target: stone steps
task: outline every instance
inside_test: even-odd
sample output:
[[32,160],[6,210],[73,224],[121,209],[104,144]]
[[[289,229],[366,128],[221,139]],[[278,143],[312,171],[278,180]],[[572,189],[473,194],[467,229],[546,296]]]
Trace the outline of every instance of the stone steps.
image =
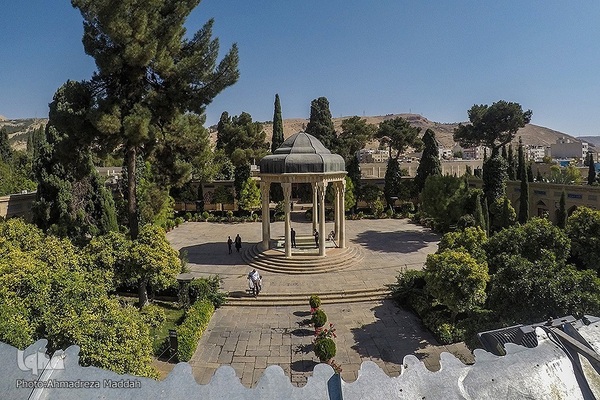
[[292,257],[287,258],[282,251],[276,249],[272,249],[265,251],[261,251],[258,243],[246,249],[242,254],[242,258],[250,267],[255,268],[260,271],[266,271],[275,273],[296,274],[318,274],[341,270],[355,265],[362,260],[364,256],[362,250],[357,246],[350,246],[344,249],[335,248],[329,249],[325,257],[318,256],[318,250],[314,249],[313,251],[309,252],[294,250]]
[[[271,294],[263,291],[257,298],[253,297],[249,294],[244,296],[228,297],[224,306],[254,306],[258,307],[275,306],[305,306],[309,310],[308,300],[313,293],[304,293],[300,294],[285,293]],[[324,293],[317,293],[324,305],[331,304],[364,302],[382,300],[389,297],[391,292],[387,289],[379,288],[381,289],[358,289]]]

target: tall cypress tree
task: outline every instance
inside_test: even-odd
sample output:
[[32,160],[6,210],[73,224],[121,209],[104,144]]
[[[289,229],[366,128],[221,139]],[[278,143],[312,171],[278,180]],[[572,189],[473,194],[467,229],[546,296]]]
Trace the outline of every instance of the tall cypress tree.
[[328,100],[326,97],[320,97],[311,101],[310,121],[306,127],[306,133],[310,134],[315,137],[328,149],[333,149],[335,145],[336,137],[334,126]]
[[594,160],[592,152],[588,152],[588,177],[587,181],[588,185],[592,185],[596,180],[596,173]]
[[487,231],[486,223],[485,218],[483,212],[481,201],[481,197],[479,193],[477,193],[475,200],[475,210],[474,212],[475,226],[479,226],[482,230]]
[[271,152],[273,152],[283,143],[284,139],[283,125],[281,109],[279,94],[276,94],[275,99],[274,107],[273,128],[272,141],[271,148]]
[[485,230],[487,235],[489,236],[490,230],[490,218],[488,202],[487,197],[484,196],[483,201],[483,211],[482,209],[484,219],[485,221]]
[[522,224],[526,223],[529,218],[529,192],[528,175],[526,171],[525,166],[524,155],[522,149],[522,144],[519,147],[519,160],[521,180],[520,193],[519,216],[519,222]]
[[11,162],[12,156],[12,149],[10,145],[9,140],[8,133],[5,127],[0,128],[0,161],[7,163]]
[[502,156],[505,160],[509,161],[507,151],[506,145],[503,145],[502,148],[501,156],[502,154]]
[[518,154],[518,162],[517,166],[516,175],[517,180],[521,180],[522,176],[521,175],[521,171],[523,167],[522,163],[524,162],[524,158],[523,147],[521,137],[519,137]]
[[566,201],[566,195],[564,189],[563,189],[559,203],[559,207],[557,211],[556,210],[557,218],[557,226],[562,229],[564,229],[566,225],[567,220]]
[[516,170],[515,159],[512,144],[510,144],[508,148],[508,171],[507,169],[508,175],[508,179],[514,181],[516,178]]
[[435,133],[430,129],[427,129],[423,137],[424,149],[417,171],[417,173],[414,179],[414,185],[419,194],[423,190],[427,176],[437,175],[441,175],[441,166],[439,158],[439,150],[437,141],[435,137]]

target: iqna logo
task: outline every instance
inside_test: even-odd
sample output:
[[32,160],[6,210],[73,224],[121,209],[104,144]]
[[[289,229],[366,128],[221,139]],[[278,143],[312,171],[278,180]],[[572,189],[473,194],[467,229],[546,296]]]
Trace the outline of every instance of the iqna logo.
[[31,371],[32,375],[38,375],[38,372],[42,372],[46,370],[63,370],[64,366],[63,357],[59,355],[54,356],[51,360],[45,353],[46,352],[38,351],[25,357],[24,351],[17,350],[17,360],[18,368],[22,371]]

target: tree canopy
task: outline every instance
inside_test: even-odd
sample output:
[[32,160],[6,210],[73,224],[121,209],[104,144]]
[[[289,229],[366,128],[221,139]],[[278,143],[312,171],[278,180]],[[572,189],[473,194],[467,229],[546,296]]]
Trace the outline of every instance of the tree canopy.
[[282,116],[280,101],[279,95],[277,93],[275,96],[274,109],[273,126],[273,130],[271,148],[271,152],[273,152],[283,143],[284,139],[284,134]]
[[[376,138],[380,139],[381,143],[388,146],[389,157],[397,160],[401,154],[411,147],[416,150],[420,150],[422,146],[422,140],[419,138],[420,128],[411,126],[408,121],[401,117],[397,117],[395,118],[386,120],[381,122],[375,135]],[[397,151],[395,155],[391,154],[393,150]]]
[[475,147],[482,144],[493,149],[499,149],[513,140],[519,128],[523,127],[530,122],[532,114],[531,110],[523,111],[521,105],[517,103],[501,100],[490,105],[474,105],[468,112],[470,123],[466,125],[460,124],[454,133],[454,140],[460,143],[461,147]]
[[[116,3],[110,0],[72,0],[72,5],[80,11],[84,21],[83,41],[85,52],[94,58],[97,69],[91,80],[82,84],[90,88],[89,94],[81,97],[82,112],[80,118],[89,128],[89,133],[104,150],[123,149],[128,172],[127,199],[130,231],[133,238],[137,237],[139,227],[135,178],[137,155],[147,159],[158,153],[162,172],[171,181],[181,181],[181,174],[191,171],[184,165],[198,154],[181,154],[180,137],[189,132],[196,132],[197,128],[181,129],[185,126],[201,124],[205,108],[218,93],[235,82],[239,77],[237,48],[235,44],[218,64],[218,40],[212,38],[212,19],[190,38],[185,37],[184,21],[200,1],[158,0],[154,2],[142,2],[127,0]],[[174,150],[178,155],[166,158],[161,157]]]
[[319,140],[326,148],[331,150],[335,147],[336,141],[336,135],[329,106],[329,100],[325,97],[320,97],[311,101],[310,114],[309,122],[306,127],[306,133],[310,134]]
[[425,185],[425,181],[428,176],[441,175],[441,166],[439,156],[439,150],[437,141],[435,137],[435,133],[430,129],[427,129],[423,137],[424,148],[414,181],[415,188],[420,193],[423,189]]
[[357,116],[353,116],[342,121],[341,126],[341,132],[338,137],[336,146],[332,151],[342,156],[345,160],[347,165],[355,156],[356,152],[364,148],[367,142],[371,140],[377,128],[372,124],[367,123],[366,119],[363,119]]

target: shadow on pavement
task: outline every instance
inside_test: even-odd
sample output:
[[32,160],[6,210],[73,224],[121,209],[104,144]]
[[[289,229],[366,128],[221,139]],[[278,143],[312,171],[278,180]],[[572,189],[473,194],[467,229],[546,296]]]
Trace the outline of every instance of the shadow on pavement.
[[405,232],[382,232],[370,230],[358,234],[356,238],[352,241],[358,244],[369,250],[392,253],[401,253],[406,254],[416,252],[425,247],[430,243],[440,241],[439,235],[429,232],[421,232],[417,231]]
[[312,360],[297,360],[299,361],[292,362],[290,366],[293,371],[298,372],[311,372],[318,363]]
[[253,243],[243,243],[239,254],[234,247],[232,254],[228,254],[228,248],[227,243],[224,242],[220,243],[206,243],[183,247],[180,250],[180,254],[187,253],[187,259],[189,263],[198,264],[223,265],[244,265],[245,263],[241,257],[242,252],[246,250],[244,249],[255,244]]
[[311,315],[310,312],[311,311],[297,311],[293,312],[293,315],[300,317],[305,317]]
[[421,359],[425,356],[419,354],[422,349],[435,342],[433,336],[422,328],[419,320],[415,315],[398,307],[393,300],[385,300],[382,304],[372,309],[376,318],[375,322],[351,329],[356,344],[352,348],[362,357],[369,357],[396,364],[402,365],[405,355],[414,355]]

